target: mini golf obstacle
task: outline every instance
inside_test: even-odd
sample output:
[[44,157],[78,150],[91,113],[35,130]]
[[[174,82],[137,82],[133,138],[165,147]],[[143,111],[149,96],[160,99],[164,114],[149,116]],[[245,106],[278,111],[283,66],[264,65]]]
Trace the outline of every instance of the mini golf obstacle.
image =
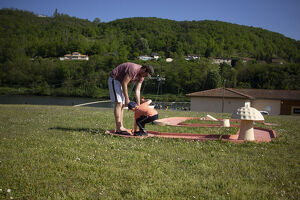
[[[148,136],[142,136],[124,135],[116,134],[114,130],[109,130],[105,132],[108,134],[129,138],[139,138],[154,137],[171,138],[175,138],[191,140],[207,141],[210,140],[219,140],[239,143],[247,141],[248,140],[239,139],[239,130],[236,134],[232,135],[222,135],[210,134],[178,133],[162,132],[149,130],[148,132]],[[269,142],[274,138],[276,137],[276,132],[270,129],[258,127],[253,127],[254,138],[256,138],[252,141],[259,142]],[[181,122],[190,119],[189,117],[170,117],[172,118],[167,118],[161,119],[162,121],[170,123],[167,125],[174,126],[186,126],[184,125],[176,124],[176,120]],[[211,124],[201,124],[201,127],[212,127]],[[232,127],[236,125],[231,126]]]
[[[239,108],[236,113],[232,114],[232,119],[218,119],[219,124],[192,124],[184,123],[184,121],[192,119],[201,120],[211,120],[210,116],[205,118],[205,119],[197,117],[173,117],[160,119],[155,121],[154,123],[161,126],[171,126],[194,127],[240,127],[237,133],[233,135],[202,134],[186,133],[175,133],[152,131],[147,131],[149,136],[142,136],[124,135],[116,134],[113,129],[105,132],[108,134],[130,138],[160,137],[165,138],[178,138],[183,139],[204,141],[213,140],[219,140],[224,141],[241,143],[246,141],[263,142],[269,142],[276,137],[276,133],[272,130],[267,128],[255,127],[253,125],[253,120],[263,124],[264,118],[260,112],[255,109],[250,107],[250,105],[246,104],[245,107]],[[240,122],[240,125],[234,124],[230,124],[230,122]]]

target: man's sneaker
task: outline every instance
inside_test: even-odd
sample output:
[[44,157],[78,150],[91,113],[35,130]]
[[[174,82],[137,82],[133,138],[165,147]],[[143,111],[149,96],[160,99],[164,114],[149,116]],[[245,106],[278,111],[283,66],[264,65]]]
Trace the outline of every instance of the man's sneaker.
[[140,136],[148,136],[148,133],[145,131],[141,131],[140,134]]
[[148,133],[145,131],[136,131],[135,133],[134,131],[134,136],[148,136]]

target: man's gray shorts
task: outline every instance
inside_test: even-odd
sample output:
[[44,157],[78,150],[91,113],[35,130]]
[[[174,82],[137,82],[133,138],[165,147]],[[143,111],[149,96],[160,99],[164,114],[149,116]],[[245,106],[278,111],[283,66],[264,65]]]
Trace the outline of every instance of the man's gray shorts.
[[114,78],[109,77],[108,82],[110,96],[111,102],[123,102],[121,103],[125,104],[125,96],[124,96],[121,83],[117,80],[113,79]]

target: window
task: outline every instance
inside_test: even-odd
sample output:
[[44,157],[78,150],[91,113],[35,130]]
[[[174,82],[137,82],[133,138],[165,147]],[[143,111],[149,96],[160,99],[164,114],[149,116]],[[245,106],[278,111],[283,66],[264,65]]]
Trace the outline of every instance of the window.
[[290,114],[295,115],[300,115],[300,107],[292,107],[292,113]]

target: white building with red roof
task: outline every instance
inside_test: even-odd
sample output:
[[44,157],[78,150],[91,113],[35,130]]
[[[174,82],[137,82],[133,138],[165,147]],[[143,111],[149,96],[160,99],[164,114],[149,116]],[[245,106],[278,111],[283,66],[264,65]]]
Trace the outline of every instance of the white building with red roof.
[[245,104],[245,102],[250,102],[251,106],[255,108],[260,111],[265,111],[272,115],[300,115],[300,90],[280,90],[258,89],[251,89],[229,88],[215,88],[217,89],[206,90],[192,93],[185,95],[190,97],[191,105],[191,111],[206,112],[214,112],[219,113],[223,112],[228,113],[232,113],[236,111],[238,107],[243,107]]

